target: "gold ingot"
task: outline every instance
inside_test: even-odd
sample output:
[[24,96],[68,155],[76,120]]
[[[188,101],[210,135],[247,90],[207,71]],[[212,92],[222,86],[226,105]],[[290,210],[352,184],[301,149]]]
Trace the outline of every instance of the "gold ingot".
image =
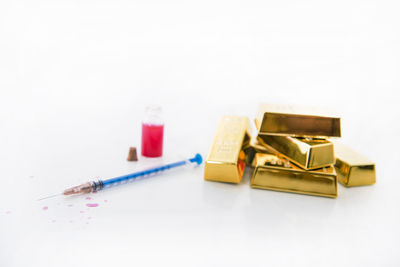
[[261,104],[259,107],[258,114],[255,120],[259,135],[276,135],[308,137],[324,138],[327,137],[341,137],[340,118],[330,112],[323,110],[319,110],[315,108],[308,108],[295,106],[283,105]]
[[274,154],[274,151],[270,148],[267,146],[260,144],[257,140],[257,138],[252,137],[249,143],[245,146],[243,148],[247,156],[247,165],[252,166],[253,160],[256,153],[263,153]]
[[240,183],[242,179],[247,157],[245,148],[249,146],[250,138],[250,123],[248,117],[230,116],[224,116],[221,120],[211,148],[205,163],[204,179],[206,180],[233,183]]
[[281,136],[263,135],[259,135],[258,138],[259,143],[269,147],[275,152],[293,162],[302,168],[308,170],[331,166],[331,165],[335,163],[334,146],[330,141],[323,139],[318,139],[299,137]]
[[343,185],[349,187],[355,186],[370,185],[374,184],[376,181],[375,164],[368,159],[356,152],[342,144],[334,141],[336,161],[335,167],[337,171],[338,175],[338,181]]
[[315,170],[307,171],[297,167],[285,159],[272,154],[265,154],[257,153],[254,158],[254,162],[253,164],[255,167],[253,175],[251,179],[251,187],[254,188],[265,189],[295,193],[321,196],[335,198],[337,197],[337,179],[335,170],[333,166],[331,166]]

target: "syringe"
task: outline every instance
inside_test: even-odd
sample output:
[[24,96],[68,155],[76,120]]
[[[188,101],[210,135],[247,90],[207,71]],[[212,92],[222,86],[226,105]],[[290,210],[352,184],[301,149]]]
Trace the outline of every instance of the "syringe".
[[37,200],[41,200],[61,195],[69,195],[87,193],[98,191],[112,186],[120,184],[124,184],[136,178],[143,177],[160,173],[170,169],[182,166],[189,164],[197,164],[196,167],[202,163],[202,157],[200,154],[196,154],[193,158],[190,158],[186,160],[179,161],[172,163],[137,172],[118,177],[108,179],[104,180],[92,181],[76,186],[69,188],[65,190],[60,194],[49,196]]

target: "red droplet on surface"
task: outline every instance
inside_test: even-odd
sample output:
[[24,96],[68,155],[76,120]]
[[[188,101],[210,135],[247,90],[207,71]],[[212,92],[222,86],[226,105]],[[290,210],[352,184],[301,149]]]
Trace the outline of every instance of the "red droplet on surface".
[[86,206],[89,207],[97,207],[100,205],[96,203],[87,203]]

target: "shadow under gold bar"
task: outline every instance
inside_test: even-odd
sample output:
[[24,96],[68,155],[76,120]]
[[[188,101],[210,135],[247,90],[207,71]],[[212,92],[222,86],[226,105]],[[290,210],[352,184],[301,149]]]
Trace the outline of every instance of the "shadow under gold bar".
[[343,185],[349,187],[355,186],[370,185],[374,184],[376,181],[375,164],[363,156],[342,144],[336,142],[334,143],[335,149],[336,162],[335,167],[338,174],[338,181]]
[[246,154],[244,148],[249,146],[250,138],[250,122],[247,117],[231,116],[224,116],[221,120],[211,148],[205,163],[204,179],[206,180],[233,183],[240,183],[242,179],[243,174],[246,163]]
[[330,141],[323,139],[317,139],[297,137],[264,135],[259,135],[258,138],[259,143],[268,147],[269,147],[282,156],[293,162],[300,167],[307,170],[315,169],[330,166],[335,163],[334,146]]
[[333,114],[331,114],[324,110],[319,110],[315,108],[308,108],[296,106],[284,105],[262,104],[259,107],[258,113],[256,119],[255,119],[259,135],[283,135],[309,137],[341,137],[340,118]]
[[254,158],[253,165],[255,168],[251,181],[251,187],[254,188],[265,189],[295,193],[321,196],[335,198],[337,197],[337,179],[335,170],[332,166],[315,170],[307,171],[297,167],[285,159],[272,154],[265,154],[257,153]]

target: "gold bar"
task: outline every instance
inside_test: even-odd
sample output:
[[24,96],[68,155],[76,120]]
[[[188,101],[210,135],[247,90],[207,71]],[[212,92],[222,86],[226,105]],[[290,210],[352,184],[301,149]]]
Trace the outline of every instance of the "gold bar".
[[287,160],[272,154],[266,154],[256,153],[254,160],[255,169],[251,181],[251,187],[256,188],[304,194],[321,196],[335,198],[337,197],[337,179],[335,170],[332,166],[310,171],[306,171],[292,164]]
[[356,152],[347,147],[342,144],[336,142],[334,143],[335,149],[336,162],[335,167],[338,174],[338,181],[343,185],[349,187],[355,186],[370,185],[374,184],[376,181],[375,164],[368,159]]
[[259,135],[284,135],[310,137],[341,137],[340,118],[333,114],[330,114],[326,111],[318,110],[314,108],[307,108],[295,106],[283,105],[261,104],[259,107],[258,114],[255,120]]
[[335,163],[334,146],[330,141],[323,139],[317,139],[298,137],[263,135],[259,135],[258,139],[260,143],[273,149],[275,153],[277,153],[296,164],[300,167],[307,170],[315,169],[329,166]]
[[257,140],[257,138],[251,138],[250,142],[245,146],[243,148],[247,156],[247,165],[254,167],[256,166],[252,166],[253,160],[256,153],[263,153],[274,154],[274,152],[272,149],[267,146],[260,144]]
[[246,155],[244,147],[248,147],[250,140],[250,122],[247,117],[229,116],[223,116],[219,124],[218,129],[211,148],[205,163],[205,168],[204,179],[206,180],[233,183],[240,183],[242,179],[243,174],[246,163]]

